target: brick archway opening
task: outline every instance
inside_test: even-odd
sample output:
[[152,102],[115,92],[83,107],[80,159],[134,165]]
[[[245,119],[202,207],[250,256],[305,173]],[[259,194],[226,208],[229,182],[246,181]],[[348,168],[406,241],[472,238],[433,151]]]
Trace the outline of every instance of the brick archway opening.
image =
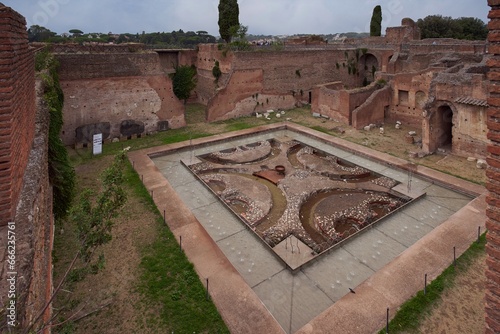
[[439,149],[444,149],[445,151],[452,152],[453,148],[453,133],[454,125],[453,121],[456,111],[453,105],[448,102],[442,102],[435,107],[432,107],[424,112],[424,117],[422,129],[422,147],[425,152],[431,153],[436,151]]
[[437,148],[441,148],[451,152],[452,147],[453,137],[453,111],[449,105],[443,105],[437,109],[435,116],[434,124],[435,130],[435,135],[436,144]]
[[375,77],[375,72],[380,70],[380,67],[379,62],[376,56],[370,53],[366,53],[361,56],[360,61],[361,66],[360,71],[361,76],[364,78],[363,82],[364,86],[374,81]]

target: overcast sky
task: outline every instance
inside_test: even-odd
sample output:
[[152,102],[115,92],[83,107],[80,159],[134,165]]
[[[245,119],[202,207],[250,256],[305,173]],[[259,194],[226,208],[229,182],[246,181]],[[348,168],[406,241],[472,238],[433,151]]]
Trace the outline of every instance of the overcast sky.
[[[342,32],[368,32],[373,8],[379,3],[382,7],[384,32],[387,26],[399,26],[403,17],[409,17],[415,20],[437,14],[454,17],[476,17],[486,22],[489,9],[486,0],[238,0],[240,13],[239,17],[240,23],[248,27],[248,34],[282,35],[305,34],[330,34]],[[111,32],[115,33],[168,32],[181,29],[185,31],[206,31],[212,35],[218,36],[218,0],[0,0],[5,5],[11,7],[26,17],[28,26],[38,24],[58,33],[67,32],[72,29],[79,29],[85,32]]]

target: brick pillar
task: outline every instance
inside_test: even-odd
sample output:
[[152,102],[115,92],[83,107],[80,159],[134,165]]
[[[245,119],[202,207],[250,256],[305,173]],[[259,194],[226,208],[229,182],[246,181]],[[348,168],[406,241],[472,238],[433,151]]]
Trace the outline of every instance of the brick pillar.
[[490,80],[490,95],[488,100],[489,106],[487,117],[488,133],[488,137],[491,141],[488,146],[488,156],[487,160],[489,166],[486,172],[488,179],[486,187],[489,191],[487,213],[488,218],[486,223],[487,233],[487,265],[486,274],[487,278],[486,301],[486,326],[485,333],[500,333],[500,0],[487,0],[491,10],[488,16],[490,20],[488,25],[489,29],[488,41],[489,41],[489,51],[491,58],[488,62],[490,69],[488,76]]

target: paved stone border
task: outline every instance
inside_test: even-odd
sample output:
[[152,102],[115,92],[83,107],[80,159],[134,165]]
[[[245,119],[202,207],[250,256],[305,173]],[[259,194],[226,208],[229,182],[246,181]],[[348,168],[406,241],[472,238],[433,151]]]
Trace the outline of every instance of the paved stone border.
[[[456,247],[457,255],[461,255],[476,238],[478,225],[484,230],[485,214],[485,188],[422,166],[417,166],[413,173],[437,182],[446,182],[450,188],[470,195],[479,196],[449,218],[362,283],[356,287],[356,294],[347,294],[303,327],[297,333],[373,333],[384,326],[387,306],[394,313],[399,306],[423,287],[423,277],[427,273],[429,281],[438,276],[453,261],[452,249]],[[189,141],[129,153],[129,157],[138,173],[143,176],[143,183],[150,192],[160,212],[166,211],[168,215],[167,224],[177,238],[182,235],[182,245],[186,254],[195,267],[202,281],[210,279],[210,295],[232,333],[280,333],[284,331],[263,304],[257,295],[241,276],[187,207],[183,203],[169,183],[165,179],[150,157],[161,155],[165,151],[173,152],[189,146]],[[366,158],[378,160],[385,165],[406,170],[409,166],[407,161],[294,124],[280,123],[194,140],[190,143],[194,146],[213,144],[236,136],[241,138],[264,132],[280,130],[291,130],[332,144]]]

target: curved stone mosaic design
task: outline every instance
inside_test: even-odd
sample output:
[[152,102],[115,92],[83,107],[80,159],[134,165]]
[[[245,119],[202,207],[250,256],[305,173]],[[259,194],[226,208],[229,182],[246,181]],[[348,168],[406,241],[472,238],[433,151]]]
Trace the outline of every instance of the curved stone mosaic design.
[[378,174],[290,138],[285,138],[265,140],[198,156],[196,162],[187,167],[207,186],[252,230],[273,249],[283,243],[286,248],[295,246],[297,252],[306,251],[315,256],[321,254],[340,242],[358,233],[410,201],[412,199],[392,189],[400,183],[393,179]]

